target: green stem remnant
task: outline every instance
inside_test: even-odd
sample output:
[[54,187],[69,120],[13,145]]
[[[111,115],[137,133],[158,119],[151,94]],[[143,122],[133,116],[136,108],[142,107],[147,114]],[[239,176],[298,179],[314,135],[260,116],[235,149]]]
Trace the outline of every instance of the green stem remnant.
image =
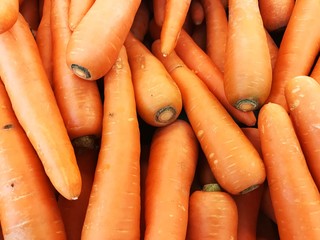
[[172,106],[165,106],[156,112],[155,117],[156,122],[163,124],[167,124],[173,121],[176,117],[177,112],[176,111]]
[[210,192],[218,192],[222,191],[222,190],[219,184],[217,183],[212,183],[208,184],[205,184],[202,189],[203,191]]
[[74,74],[83,79],[88,80],[91,78],[91,75],[88,69],[83,67],[76,64],[71,64],[71,68]]

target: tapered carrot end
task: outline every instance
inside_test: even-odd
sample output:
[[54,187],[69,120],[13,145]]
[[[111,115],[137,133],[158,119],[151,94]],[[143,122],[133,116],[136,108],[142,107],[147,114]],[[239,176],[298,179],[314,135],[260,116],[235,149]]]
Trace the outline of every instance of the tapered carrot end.
[[81,78],[86,80],[90,80],[91,79],[91,75],[88,69],[84,67],[80,66],[76,64],[71,64],[71,69],[75,75],[76,75]]

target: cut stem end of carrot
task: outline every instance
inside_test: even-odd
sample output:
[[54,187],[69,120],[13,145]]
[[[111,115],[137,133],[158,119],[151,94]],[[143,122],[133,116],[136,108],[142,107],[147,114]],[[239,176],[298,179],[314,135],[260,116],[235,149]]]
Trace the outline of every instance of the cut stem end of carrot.
[[244,190],[239,193],[242,194],[242,195],[250,192],[256,189],[261,185],[257,184],[255,185],[253,185]]
[[74,74],[81,78],[86,80],[90,80],[91,76],[90,72],[85,68],[76,64],[71,64],[71,68]]
[[167,106],[162,108],[156,113],[155,118],[156,122],[162,124],[168,124],[175,120],[177,112],[176,109],[171,106]]
[[255,110],[259,107],[259,105],[257,101],[252,99],[242,99],[238,101],[237,101],[234,106],[238,109],[244,112],[247,112]]
[[97,147],[98,147],[97,142],[97,137],[92,135],[87,135],[89,136],[84,136],[76,138],[72,140],[72,144],[74,148],[77,147],[77,148],[81,147],[85,148],[94,149]]
[[202,187],[202,191],[209,192],[217,192],[222,191],[222,190],[219,184],[217,183],[209,183],[211,184],[206,184]]

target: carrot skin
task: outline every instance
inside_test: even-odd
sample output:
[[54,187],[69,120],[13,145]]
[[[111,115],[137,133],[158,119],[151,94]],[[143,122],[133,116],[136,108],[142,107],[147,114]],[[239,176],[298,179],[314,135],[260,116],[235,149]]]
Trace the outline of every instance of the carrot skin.
[[19,1],[17,0],[2,0],[0,4],[0,34],[8,30],[14,25],[18,18],[19,10]]
[[82,19],[88,11],[95,1],[96,0],[80,0],[82,1],[74,0],[70,0],[70,5],[68,13],[68,20],[69,18],[68,24],[71,31],[73,31],[77,26]]
[[319,55],[314,66],[310,74],[310,77],[314,78],[319,84],[320,82],[320,58]]
[[[81,189],[81,179],[72,145],[68,135],[51,87],[44,69],[42,63],[35,40],[30,31],[28,24],[20,14],[18,19],[14,26],[8,31],[0,35],[0,51],[2,56],[0,59],[0,74],[12,104],[12,106],[19,121],[39,156],[46,172],[55,188],[67,199],[74,199],[79,196]],[[24,66],[28,72],[26,75]]]

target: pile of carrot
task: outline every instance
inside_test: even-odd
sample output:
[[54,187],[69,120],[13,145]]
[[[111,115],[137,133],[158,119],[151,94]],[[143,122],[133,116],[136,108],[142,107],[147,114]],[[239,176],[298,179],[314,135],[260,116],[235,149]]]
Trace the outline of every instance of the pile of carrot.
[[0,0],[0,238],[6,240],[21,239],[84,240],[108,239],[185,240],[216,239],[263,240],[320,239],[320,59],[320,0],[115,0]]

